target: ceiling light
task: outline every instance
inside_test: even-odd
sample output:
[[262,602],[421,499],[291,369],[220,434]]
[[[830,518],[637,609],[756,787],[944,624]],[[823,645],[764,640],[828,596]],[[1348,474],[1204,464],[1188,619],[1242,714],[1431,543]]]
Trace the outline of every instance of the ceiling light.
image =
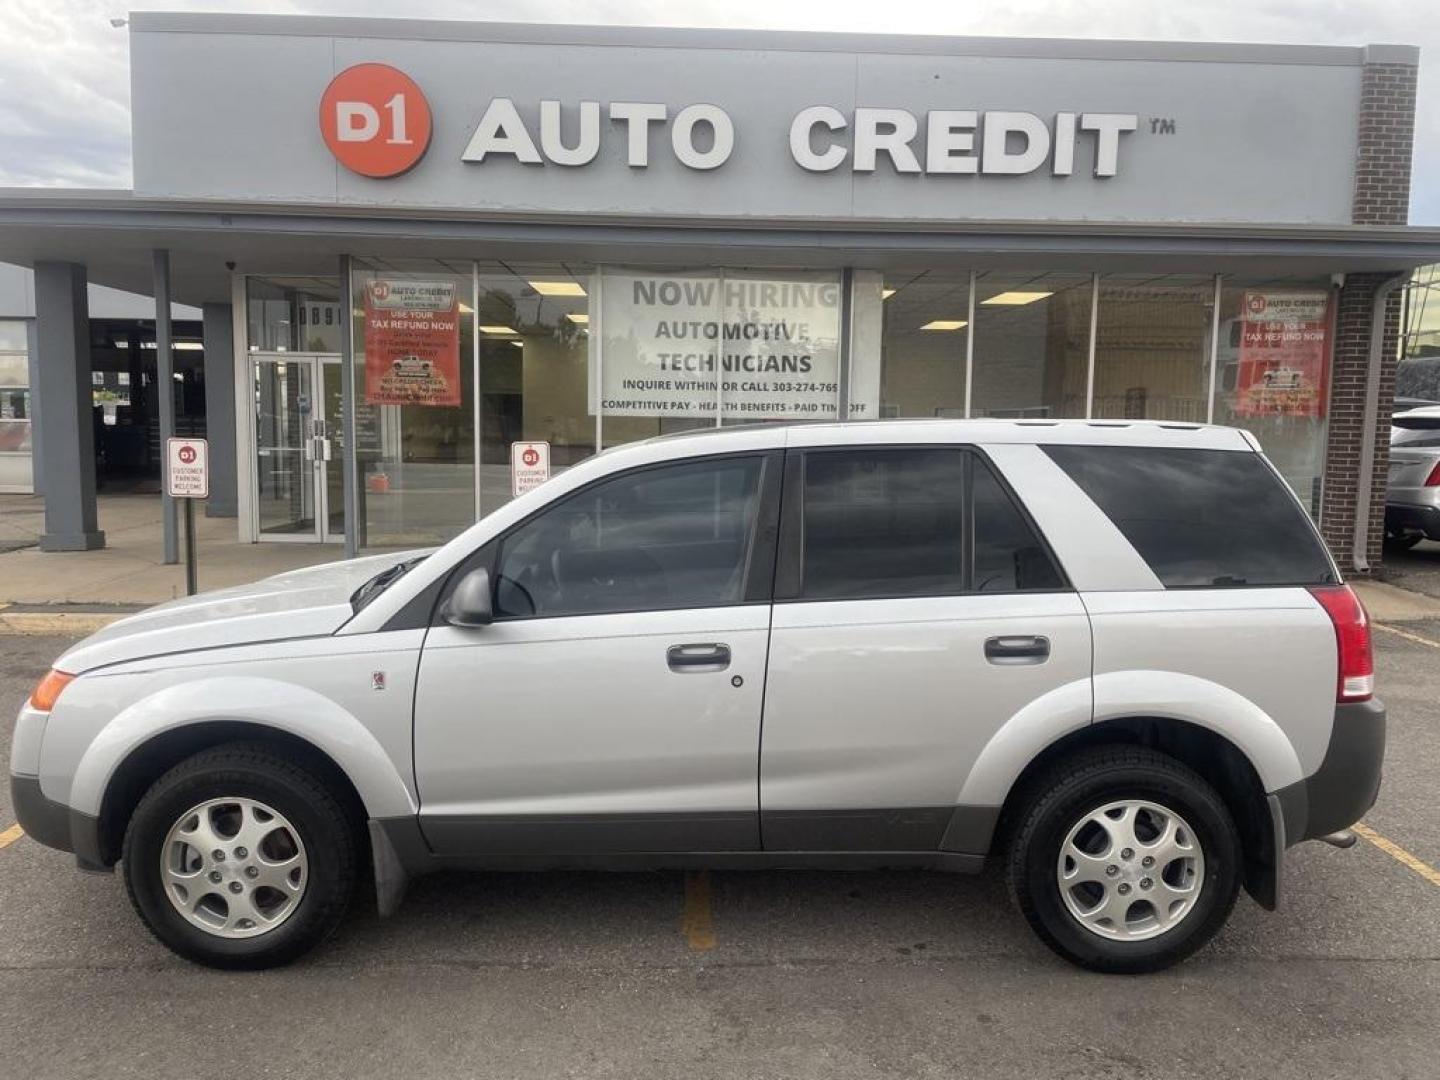
[[982,305],[1009,305],[1016,306],[1029,304],[1054,295],[1052,291],[1006,291],[982,301]]
[[566,317],[571,321],[579,325],[587,325],[589,321],[588,313],[567,313]]
[[463,302],[458,302],[458,311],[463,314],[473,314],[473,308],[469,305]]
[[504,325],[480,325],[478,328],[481,333],[489,335],[516,335],[517,331],[511,327]]
[[954,331],[964,328],[968,323],[964,320],[942,319],[935,320],[923,325],[919,329],[923,331]]
[[524,342],[520,340],[514,340],[509,343],[513,346],[524,349]]
[[531,281],[527,284],[542,296],[563,297],[581,297],[586,296],[585,290],[579,283],[571,281]]
[[894,294],[897,290],[893,288],[882,288],[882,300],[887,299]]

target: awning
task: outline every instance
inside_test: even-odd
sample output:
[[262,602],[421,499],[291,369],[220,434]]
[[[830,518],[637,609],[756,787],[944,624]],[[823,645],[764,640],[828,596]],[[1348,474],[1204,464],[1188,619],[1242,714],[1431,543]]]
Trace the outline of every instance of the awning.
[[170,251],[174,299],[180,303],[229,302],[232,274],[334,275],[341,254],[392,259],[511,260],[653,265],[839,267],[848,265],[884,269],[955,268],[1237,274],[1272,277],[1403,271],[1440,260],[1440,229],[1426,227],[1105,222],[832,222],[816,220],[714,220],[477,214],[462,211],[244,202],[199,202],[136,197],[128,191],[0,189],[0,261],[29,265],[40,259],[83,262],[93,282],[149,295],[152,250]]

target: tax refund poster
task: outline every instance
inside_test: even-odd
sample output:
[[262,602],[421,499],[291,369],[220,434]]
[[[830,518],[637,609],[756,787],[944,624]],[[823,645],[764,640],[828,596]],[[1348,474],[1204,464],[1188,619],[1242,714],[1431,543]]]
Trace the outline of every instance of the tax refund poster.
[[1240,416],[1255,417],[1266,416],[1320,418],[1326,416],[1327,404],[1329,345],[1329,294],[1322,291],[1246,291],[1244,299],[1234,412]]
[[365,403],[376,405],[460,406],[461,402],[458,299],[454,282],[389,279],[379,278],[367,283],[364,297]]

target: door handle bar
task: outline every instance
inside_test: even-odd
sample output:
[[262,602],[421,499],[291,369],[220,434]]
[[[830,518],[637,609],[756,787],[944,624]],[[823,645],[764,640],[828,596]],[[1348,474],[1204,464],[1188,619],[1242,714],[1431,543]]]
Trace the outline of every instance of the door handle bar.
[[1044,662],[1050,654],[1050,643],[1048,638],[1038,635],[1015,635],[990,637],[984,642],[984,655],[992,664],[1035,664]]
[[667,663],[671,670],[679,672],[717,671],[728,668],[731,658],[731,651],[728,645],[721,643],[699,643],[671,645],[666,652]]

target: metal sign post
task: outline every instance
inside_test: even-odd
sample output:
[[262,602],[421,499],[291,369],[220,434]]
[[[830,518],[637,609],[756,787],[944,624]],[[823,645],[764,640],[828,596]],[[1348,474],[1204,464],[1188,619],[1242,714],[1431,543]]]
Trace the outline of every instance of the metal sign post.
[[167,493],[170,497],[182,500],[184,508],[184,538],[186,573],[186,595],[195,595],[198,590],[198,574],[194,519],[194,500],[209,498],[208,442],[204,439],[171,437],[167,440],[165,480]]

